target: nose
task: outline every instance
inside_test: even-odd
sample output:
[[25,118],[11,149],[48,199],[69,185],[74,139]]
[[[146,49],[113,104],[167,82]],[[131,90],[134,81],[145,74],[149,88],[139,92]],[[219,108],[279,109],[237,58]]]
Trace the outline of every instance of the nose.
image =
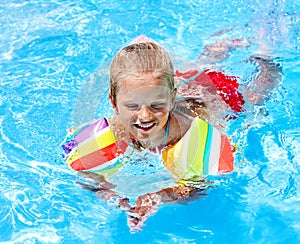
[[139,111],[138,112],[138,119],[142,121],[144,121],[151,120],[153,117],[153,115],[151,111],[148,106],[143,105]]

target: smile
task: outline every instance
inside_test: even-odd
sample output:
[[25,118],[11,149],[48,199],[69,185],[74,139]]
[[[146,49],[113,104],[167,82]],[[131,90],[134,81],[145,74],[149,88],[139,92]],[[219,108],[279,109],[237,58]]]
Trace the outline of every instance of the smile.
[[138,123],[140,124],[134,124],[135,127],[139,129],[146,130],[146,131],[152,129],[155,125],[155,123],[146,124],[142,124]]

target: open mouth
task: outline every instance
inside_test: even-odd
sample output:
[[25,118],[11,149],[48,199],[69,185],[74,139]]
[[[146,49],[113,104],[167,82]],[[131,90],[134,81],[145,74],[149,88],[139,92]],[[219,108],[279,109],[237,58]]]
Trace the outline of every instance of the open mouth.
[[140,124],[142,123],[138,123],[133,125],[135,126],[135,127],[140,130],[147,131],[151,130],[155,125],[155,123],[148,123],[142,124],[144,123]]

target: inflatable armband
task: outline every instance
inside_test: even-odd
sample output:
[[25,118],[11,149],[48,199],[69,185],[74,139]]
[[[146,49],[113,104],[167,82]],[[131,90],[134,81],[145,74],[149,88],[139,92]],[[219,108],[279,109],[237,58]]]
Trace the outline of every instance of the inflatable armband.
[[162,158],[167,169],[180,179],[190,179],[201,176],[208,175],[214,175],[221,172],[231,172],[233,168],[234,157],[233,156],[234,148],[231,146],[227,137],[223,135],[215,128],[206,122],[198,118],[194,118],[190,128],[182,138],[175,144],[166,148],[162,153]]
[[102,118],[97,120],[92,123],[75,129],[71,129],[63,145],[63,148],[66,154],[66,161],[69,166],[73,169],[78,171],[83,170],[92,170],[105,168],[111,164],[110,161],[114,159],[125,152],[127,147],[126,143],[122,141],[116,141],[113,133],[109,126],[108,121],[104,118]]

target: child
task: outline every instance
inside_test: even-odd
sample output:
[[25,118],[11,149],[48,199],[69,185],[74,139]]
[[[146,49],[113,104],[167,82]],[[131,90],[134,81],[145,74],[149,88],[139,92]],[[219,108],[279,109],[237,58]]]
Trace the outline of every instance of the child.
[[[100,184],[95,188],[82,184],[85,188],[95,191],[98,197],[115,204],[128,213],[128,224],[132,230],[140,230],[146,219],[157,210],[158,206],[162,203],[189,197],[198,191],[209,186],[203,183],[204,175],[233,171],[233,157],[234,149],[230,144],[228,138],[211,125],[199,118],[206,107],[201,100],[201,96],[206,92],[211,96],[218,97],[218,105],[240,112],[244,103],[244,99],[237,89],[238,85],[233,77],[229,77],[217,72],[192,70],[182,73],[178,71],[174,72],[173,63],[168,53],[153,41],[143,37],[136,42],[122,49],[113,59],[110,68],[110,90],[109,97],[115,113],[110,119],[101,119],[73,131],[63,146],[67,154],[67,162],[74,169],[80,171],[81,175],[96,180]],[[132,157],[133,151],[147,151],[161,155],[165,167],[172,175],[175,180],[162,189],[147,192],[136,199],[133,208],[129,203],[129,199],[119,195],[116,190],[115,179],[120,176],[117,172],[125,166],[127,158]],[[193,87],[194,96],[185,93]],[[200,183],[200,189],[194,186]],[[180,84],[177,90],[175,83]],[[217,94],[221,92],[221,100]]]

